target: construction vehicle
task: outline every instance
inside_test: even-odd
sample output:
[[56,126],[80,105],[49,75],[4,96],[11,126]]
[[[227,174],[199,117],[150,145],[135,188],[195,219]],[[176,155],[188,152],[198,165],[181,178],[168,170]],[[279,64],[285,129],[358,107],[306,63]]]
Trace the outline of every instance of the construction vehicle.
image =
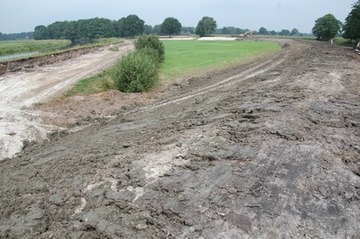
[[235,40],[241,41],[239,40],[243,40],[249,36],[252,36],[253,31],[248,31],[243,34],[240,34],[238,38]]

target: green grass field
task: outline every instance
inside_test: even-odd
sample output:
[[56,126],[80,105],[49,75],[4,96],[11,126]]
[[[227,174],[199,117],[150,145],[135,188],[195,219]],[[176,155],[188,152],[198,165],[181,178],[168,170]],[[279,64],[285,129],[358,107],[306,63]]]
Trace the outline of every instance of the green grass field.
[[32,52],[36,51],[41,52],[46,52],[59,50],[64,48],[70,46],[71,42],[67,40],[36,40],[38,41],[32,40],[19,40],[15,41],[0,41],[0,56],[7,55],[9,55],[19,53]]
[[[236,64],[249,61],[255,58],[279,51],[281,48],[279,44],[272,42],[265,42],[213,41],[164,41],[165,49],[165,61],[161,68],[160,75],[162,82],[165,82],[195,74],[200,74],[212,70],[230,66]],[[115,84],[112,80],[109,73],[112,70],[110,69],[90,78],[81,80],[71,89],[63,95],[70,96],[78,94],[88,95],[97,93],[111,89],[116,89]]]
[[37,52],[41,55],[44,54],[48,54],[65,50],[74,49],[84,48],[88,47],[101,46],[113,44],[123,41],[122,39],[116,38],[102,38],[100,39],[96,39],[91,43],[83,45],[71,45],[71,41],[67,40],[27,40],[5,41],[0,41],[0,56],[4,56],[14,54],[32,52]]
[[248,61],[259,56],[273,53],[280,50],[279,44],[272,42],[230,41],[177,41],[163,41],[165,48],[165,61],[161,69],[161,75],[162,79],[169,80],[198,72],[225,67],[237,63]]

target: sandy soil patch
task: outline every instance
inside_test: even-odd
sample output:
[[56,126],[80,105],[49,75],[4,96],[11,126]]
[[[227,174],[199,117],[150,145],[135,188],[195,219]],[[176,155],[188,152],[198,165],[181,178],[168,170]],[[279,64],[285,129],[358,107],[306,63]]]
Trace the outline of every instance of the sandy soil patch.
[[202,37],[197,39],[199,41],[234,41],[238,39],[235,37]]
[[36,103],[45,102],[62,93],[81,78],[92,76],[114,64],[120,57],[130,51],[133,47],[132,42],[125,42],[118,46],[118,50],[114,52],[114,46],[103,47],[94,52],[74,58],[70,60],[46,66],[15,73],[10,73],[0,76],[0,159],[11,157],[22,149],[24,140],[33,141],[38,141],[46,138],[47,132],[59,129],[55,126],[42,121],[43,112],[28,110]]
[[172,37],[162,37],[159,39],[163,41],[172,40],[185,40],[183,41],[190,40],[195,40],[198,38],[192,37],[188,37],[184,36],[178,37],[180,36],[174,36]]

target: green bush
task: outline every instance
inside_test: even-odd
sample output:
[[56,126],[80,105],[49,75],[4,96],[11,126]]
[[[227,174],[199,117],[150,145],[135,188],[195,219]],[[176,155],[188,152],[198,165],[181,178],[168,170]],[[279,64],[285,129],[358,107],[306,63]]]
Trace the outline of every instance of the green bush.
[[345,46],[352,47],[354,45],[352,41],[348,39],[339,38],[335,38],[334,41],[334,43],[341,46]]
[[138,51],[149,56],[153,61],[155,61],[156,64],[157,62],[157,66],[160,67],[161,61],[159,53],[156,49],[151,48],[147,47],[145,47],[145,48],[137,50]]
[[161,42],[157,36],[151,35],[141,35],[135,42],[135,46],[136,50],[138,50],[146,48],[150,48],[155,49],[158,53],[159,61],[160,63],[164,61],[165,59],[165,52],[163,43]]
[[164,47],[161,41],[155,36],[140,36],[135,43],[136,51],[133,52],[122,58],[110,71],[112,78],[120,91],[127,92],[142,92],[148,90],[154,86],[158,80],[159,74],[160,63],[164,61]]
[[158,79],[159,73],[159,64],[156,59],[157,55],[155,51],[151,49],[146,48],[144,49],[135,51],[123,57],[112,70],[111,74],[119,90],[125,92],[142,92],[147,90],[153,87],[156,83]]

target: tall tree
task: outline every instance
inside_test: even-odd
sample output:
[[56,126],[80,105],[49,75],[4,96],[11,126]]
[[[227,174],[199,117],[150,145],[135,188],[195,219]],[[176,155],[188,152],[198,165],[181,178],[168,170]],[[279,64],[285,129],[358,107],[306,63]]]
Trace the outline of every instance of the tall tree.
[[170,36],[180,34],[181,32],[182,25],[181,24],[178,20],[178,19],[171,17],[167,17],[161,25],[161,33],[165,34]]
[[200,35],[200,37],[207,36],[208,36],[216,30],[217,24],[215,20],[213,18],[205,16],[199,22],[196,28],[196,34]]
[[125,37],[125,33],[124,30],[125,26],[123,25],[125,25],[124,21],[125,23],[125,19],[124,17],[122,18],[117,21],[113,22],[114,28],[116,32],[116,35],[119,37]]
[[344,32],[343,37],[347,39],[358,40],[360,40],[360,0],[353,5],[353,6],[351,11],[347,17],[344,24],[343,29]]
[[[65,39],[66,39],[70,40],[73,44],[78,43],[83,43],[79,41],[79,37],[81,36],[81,32],[79,30],[78,32],[77,23],[76,21],[71,21],[66,25],[66,29],[65,29],[63,34],[64,34]],[[89,41],[83,42],[84,44],[89,42],[91,40],[87,40]]]
[[153,33],[156,35],[161,35],[161,24],[157,24],[159,25],[155,25],[153,28]]
[[65,34],[67,28],[69,23],[68,21],[57,21],[47,26],[50,36],[51,39],[66,39]]
[[150,25],[144,25],[144,33],[145,35],[149,35],[153,34],[153,27]]
[[293,28],[290,34],[291,36],[295,36],[299,35],[299,33],[298,29],[294,28]]
[[[88,20],[80,20],[76,21],[76,30],[75,39],[71,41],[73,41],[75,43],[85,44],[90,42],[92,38],[92,34],[91,32],[92,30]],[[70,35],[68,32],[68,37],[70,37]],[[73,35],[72,37],[74,37]]]
[[315,25],[312,30],[313,34],[317,37],[317,40],[326,41],[328,41],[335,37],[340,31],[341,27],[341,22],[335,18],[332,14],[328,14],[324,16],[320,18],[319,18],[315,21]]
[[40,40],[49,39],[50,37],[49,31],[48,31],[47,27],[43,25],[38,25],[40,26],[36,26],[34,30],[34,39],[36,40]]
[[263,27],[262,26],[259,30],[259,34],[262,35],[268,35],[269,34],[267,29]]
[[143,34],[145,29],[145,22],[136,15],[130,15],[123,19],[123,26],[124,36],[127,37],[134,37]]
[[107,38],[111,37],[115,35],[115,30],[111,20],[103,18],[95,18],[87,20],[89,25],[90,25],[91,33],[91,39],[100,38]]

